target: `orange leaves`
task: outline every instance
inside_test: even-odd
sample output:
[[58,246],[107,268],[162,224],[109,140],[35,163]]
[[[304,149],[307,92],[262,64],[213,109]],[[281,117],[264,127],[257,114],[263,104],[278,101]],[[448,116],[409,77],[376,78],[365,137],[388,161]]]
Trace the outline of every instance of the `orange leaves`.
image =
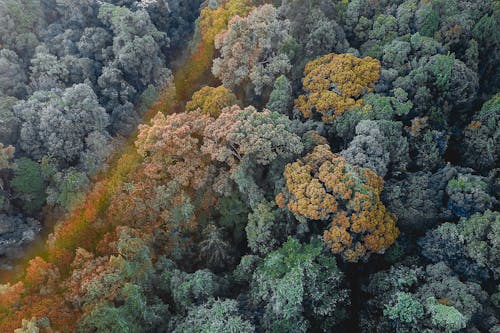
[[201,114],[217,118],[223,108],[232,106],[237,103],[237,98],[233,93],[223,86],[215,87],[217,88],[206,86],[194,93],[190,101],[186,105],[186,112],[194,111],[200,109]]
[[331,248],[333,253],[341,254],[345,260],[354,262],[367,257],[370,252],[380,252],[392,244],[398,236],[395,217],[389,213],[381,202],[379,196],[383,188],[383,180],[371,170],[351,165],[346,162],[344,158],[332,153],[328,145],[316,146],[313,152],[301,159],[286,166],[285,171],[286,189],[275,198],[279,207],[286,207],[300,219],[320,220],[331,222],[330,228],[324,232],[324,239]]
[[40,294],[45,295],[54,292],[58,285],[60,278],[60,274],[58,269],[54,264],[48,263],[39,257],[36,257],[30,261],[28,267],[26,271],[26,275],[24,280],[26,288],[38,290]]
[[10,284],[0,285],[0,308],[7,308],[19,302],[21,295],[24,291],[24,287],[23,282],[20,281],[15,284],[11,285]]
[[295,102],[295,108],[301,111],[305,118],[311,118],[314,112],[321,113],[323,122],[331,122],[336,117],[341,115],[346,111],[354,107],[362,105],[363,101],[360,97],[371,90],[379,78],[381,69],[379,61],[370,57],[366,57],[362,59],[356,57],[352,54],[329,54],[307,64],[304,73],[303,87],[305,94],[298,97]]
[[203,115],[198,111],[188,113],[174,114],[167,117],[161,113],[157,114],[153,119],[151,125],[141,125],[136,143],[137,150],[144,158],[144,174],[151,179],[165,181],[173,179],[179,182],[182,186],[197,189],[201,188],[208,180],[209,174],[207,166],[208,158],[200,153],[204,129],[213,120],[209,116]]

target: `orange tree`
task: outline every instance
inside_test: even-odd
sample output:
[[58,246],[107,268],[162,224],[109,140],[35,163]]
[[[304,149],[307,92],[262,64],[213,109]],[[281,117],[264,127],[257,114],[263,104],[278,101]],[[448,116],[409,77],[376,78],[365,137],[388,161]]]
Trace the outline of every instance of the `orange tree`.
[[295,102],[295,109],[299,110],[306,118],[311,118],[314,112],[321,114],[323,122],[331,122],[336,117],[341,115],[346,111],[354,107],[362,105],[363,101],[360,97],[364,94],[372,90],[373,86],[379,79],[381,67],[379,61],[370,57],[358,58],[351,54],[335,54],[331,53],[308,63],[304,71],[305,77],[303,81],[303,89],[305,94],[298,97]]
[[324,232],[324,239],[334,254],[341,254],[344,260],[352,262],[367,258],[371,252],[381,252],[394,243],[399,233],[394,215],[388,212],[378,197],[383,189],[383,179],[369,169],[348,164],[344,158],[331,152],[329,145],[320,145],[315,148],[312,153],[297,161],[286,166],[284,174],[286,182],[284,190],[276,198],[277,205],[283,208],[287,207],[300,221],[312,220],[329,222],[330,228]]

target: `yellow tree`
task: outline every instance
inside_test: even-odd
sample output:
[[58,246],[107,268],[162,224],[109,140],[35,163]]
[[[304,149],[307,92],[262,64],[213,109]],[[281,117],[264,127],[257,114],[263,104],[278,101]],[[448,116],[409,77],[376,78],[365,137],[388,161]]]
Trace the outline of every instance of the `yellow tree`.
[[312,61],[307,64],[304,72],[303,89],[305,94],[298,97],[295,102],[295,109],[301,111],[305,118],[311,118],[314,112],[321,114],[323,122],[331,122],[336,117],[341,115],[346,111],[354,107],[362,105],[363,101],[361,97],[364,94],[371,91],[374,85],[379,79],[381,67],[379,61],[370,57],[358,58],[351,54],[334,54],[332,53]]
[[277,205],[283,208],[287,207],[299,220],[325,221],[329,223],[329,229],[325,230],[323,236],[333,253],[342,255],[345,260],[353,262],[366,258],[373,252],[381,252],[394,243],[399,234],[396,224],[396,219],[394,215],[388,212],[379,197],[383,189],[383,179],[375,173],[369,169],[351,165],[342,157],[331,152],[329,145],[320,145],[304,158],[286,166],[284,174],[286,182],[284,190],[276,198]]
[[186,112],[194,111],[200,109],[201,114],[210,116],[216,118],[218,117],[222,109],[235,105],[237,103],[237,99],[235,95],[229,90],[223,86],[213,87],[205,86],[198,91],[194,93],[190,101],[186,105]]

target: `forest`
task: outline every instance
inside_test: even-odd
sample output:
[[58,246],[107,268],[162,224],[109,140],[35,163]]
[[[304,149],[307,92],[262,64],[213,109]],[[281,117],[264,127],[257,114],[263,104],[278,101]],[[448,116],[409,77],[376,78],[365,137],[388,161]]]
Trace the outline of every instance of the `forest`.
[[0,0],[0,332],[29,333],[101,332],[118,333],[266,333],[335,332],[358,333],[500,333],[500,0]]

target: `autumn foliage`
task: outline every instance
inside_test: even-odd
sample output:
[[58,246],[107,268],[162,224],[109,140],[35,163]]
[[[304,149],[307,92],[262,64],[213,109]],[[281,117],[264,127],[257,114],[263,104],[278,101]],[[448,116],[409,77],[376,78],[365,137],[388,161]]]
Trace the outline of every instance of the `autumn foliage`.
[[229,90],[223,86],[213,87],[205,86],[198,91],[194,93],[190,101],[186,105],[186,112],[194,111],[200,109],[201,114],[210,116],[217,118],[223,108],[232,106],[237,103],[237,99],[235,95]]
[[379,61],[370,57],[358,58],[352,54],[334,54],[332,53],[315,60],[307,64],[304,72],[303,89],[305,94],[298,97],[295,102],[295,108],[301,112],[305,118],[311,118],[315,112],[320,114],[324,122],[330,122],[336,117],[340,116],[346,111],[354,107],[362,105],[363,101],[361,97],[364,94],[372,90],[373,86],[379,79],[381,67]]
[[323,236],[333,253],[340,254],[347,261],[355,262],[368,257],[371,252],[381,252],[394,243],[399,234],[396,224],[396,219],[394,215],[388,212],[380,200],[380,194],[383,188],[383,180],[371,170],[351,165],[346,162],[344,158],[332,153],[328,145],[316,146],[313,152],[301,159],[286,166],[285,173],[286,185],[284,191],[277,196],[276,201],[280,207],[286,207],[301,220],[326,221],[331,226],[325,231]]

